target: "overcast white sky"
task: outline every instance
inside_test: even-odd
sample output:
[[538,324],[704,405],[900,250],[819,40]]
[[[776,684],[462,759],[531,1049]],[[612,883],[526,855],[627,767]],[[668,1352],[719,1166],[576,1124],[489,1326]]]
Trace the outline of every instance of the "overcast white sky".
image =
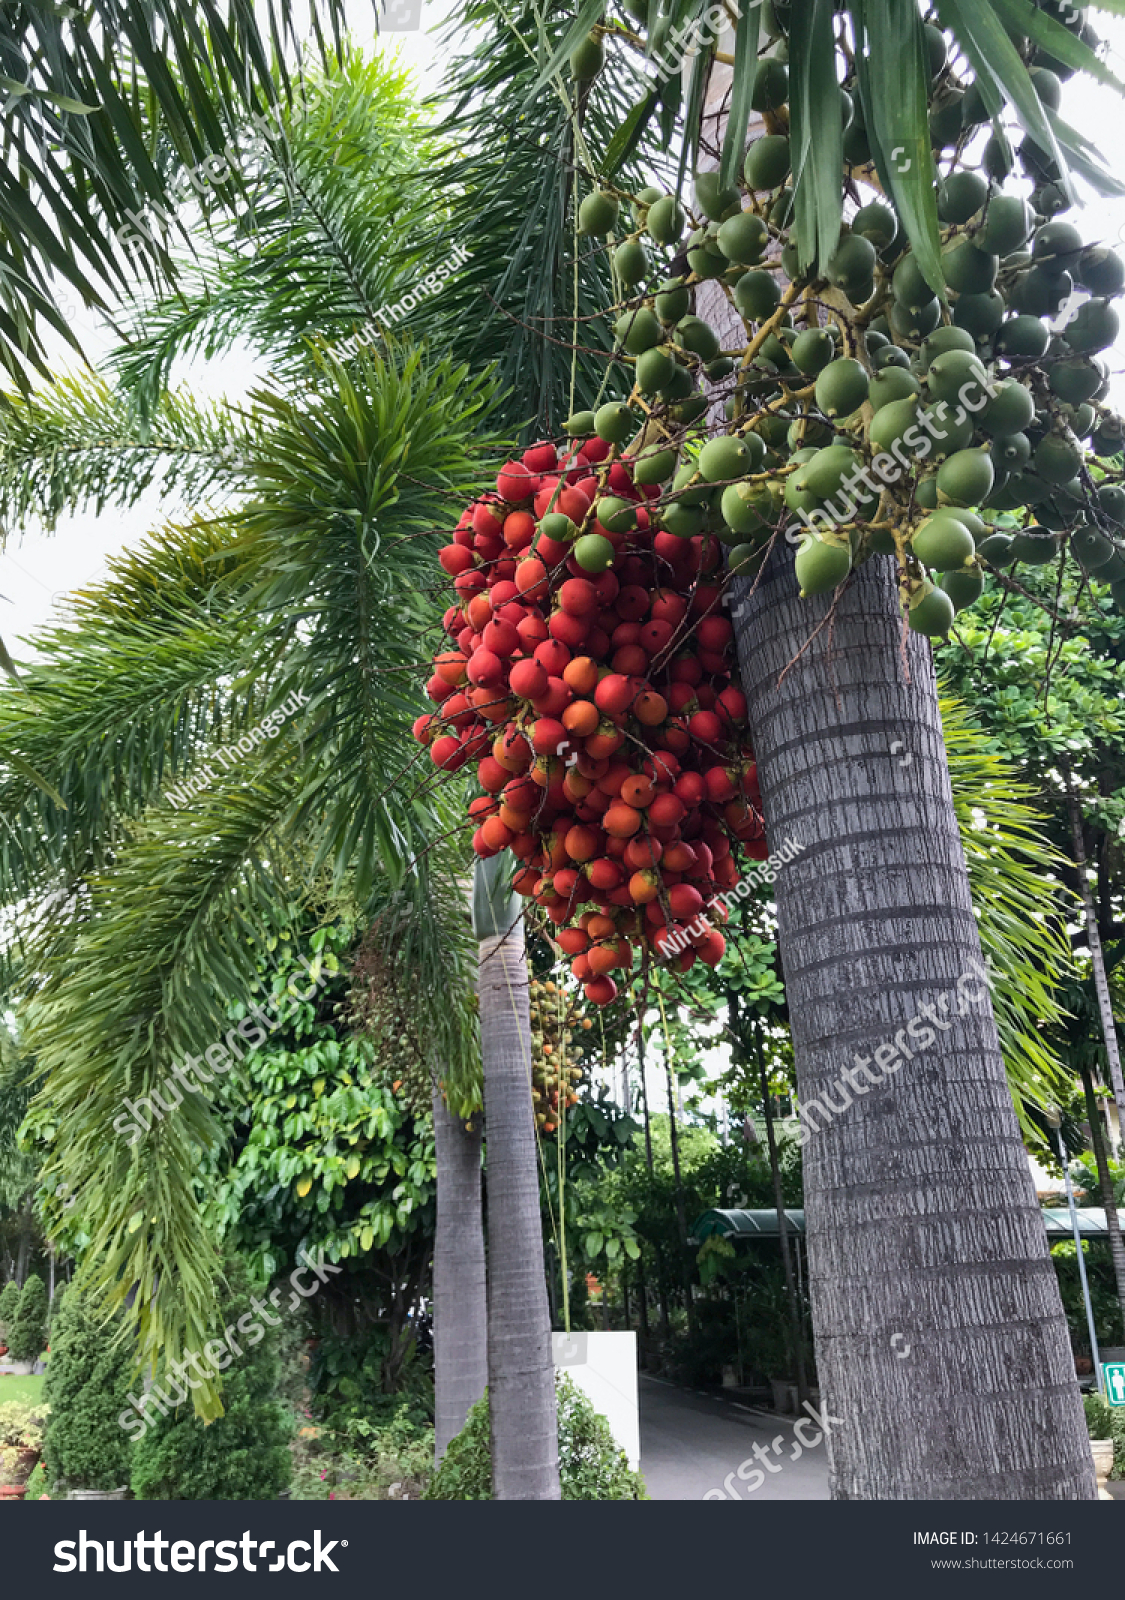
[[[174,507],[162,506],[158,494],[152,493],[130,511],[112,510],[98,516],[84,512],[63,519],[57,531],[48,537],[34,524],[11,532],[5,549],[0,554],[0,636],[9,643],[26,638],[51,617],[57,597],[104,576],[106,555],[136,541]],[[1111,166],[1120,171],[1125,134],[1125,104],[1110,91],[1087,82],[1065,84],[1062,115],[1097,144]],[[426,90],[436,86],[441,74],[441,54],[431,31],[450,10],[450,0],[390,0],[391,9],[409,22],[420,14],[422,28],[383,32],[384,47],[399,51]],[[221,362],[193,364],[189,371],[193,388],[199,395],[243,394],[259,376],[246,356],[235,355]],[[1125,236],[1125,201],[1091,200],[1076,220],[1087,238],[1121,246]],[[1110,65],[1125,79],[1125,21],[1096,14],[1094,24],[1111,45]],[[89,313],[76,309],[72,318],[88,351],[96,358],[108,343]],[[369,0],[352,0],[352,33],[357,43],[367,44],[375,38]],[[1122,373],[1124,345],[1109,353],[1115,372]],[[1125,410],[1125,384],[1118,378],[1115,402]],[[30,655],[26,647],[15,646],[16,657]]]

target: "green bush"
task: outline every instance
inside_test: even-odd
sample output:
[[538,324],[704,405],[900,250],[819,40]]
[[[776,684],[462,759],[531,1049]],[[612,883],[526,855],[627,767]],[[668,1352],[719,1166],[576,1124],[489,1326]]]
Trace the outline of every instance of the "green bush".
[[20,1296],[9,1343],[10,1355],[14,1362],[33,1362],[38,1359],[46,1344],[47,1304],[46,1288],[39,1276],[32,1274],[27,1278]]
[[[231,1500],[274,1499],[290,1484],[291,1458],[287,1447],[292,1425],[277,1397],[280,1373],[276,1334],[267,1326],[262,1337],[251,1345],[247,1329],[240,1330],[240,1353],[222,1373],[223,1416],[206,1426],[194,1415],[190,1398],[177,1406],[169,1404],[164,1418],[152,1407],[145,1408],[150,1424],[133,1448],[131,1487],[137,1499]],[[227,1328],[244,1317],[260,1330],[265,1324],[252,1309],[245,1271],[239,1263],[228,1267],[226,1290],[220,1297],[220,1325]]]
[[1086,1418],[1088,1434],[1091,1439],[1112,1439],[1114,1443],[1114,1463],[1110,1476],[1114,1481],[1125,1480],[1125,1409],[1110,1406],[1100,1394],[1084,1394],[1083,1401]]
[[[567,1375],[556,1372],[561,1499],[566,1500],[639,1500],[648,1498],[642,1475],[630,1469],[625,1455],[614,1440],[606,1420]],[[486,1500],[492,1498],[488,1391],[470,1410],[464,1429],[449,1445],[422,1498],[446,1500]]]
[[127,1407],[132,1367],[128,1346],[115,1342],[119,1321],[104,1323],[78,1288],[72,1285],[55,1298],[51,1330],[51,1355],[43,1392],[52,1409],[45,1437],[45,1451],[51,1484],[57,1494],[71,1487],[108,1491],[129,1483],[130,1474],[130,1441],[117,1420]]
[[10,1338],[20,1300],[20,1288],[13,1278],[4,1287],[0,1295],[0,1342],[7,1342]]

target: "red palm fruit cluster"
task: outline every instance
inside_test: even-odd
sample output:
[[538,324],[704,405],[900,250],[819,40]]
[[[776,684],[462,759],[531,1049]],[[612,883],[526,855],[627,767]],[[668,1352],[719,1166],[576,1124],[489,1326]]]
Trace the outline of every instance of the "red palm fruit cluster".
[[514,886],[543,910],[591,1003],[607,1004],[618,994],[613,973],[628,975],[641,944],[685,971],[698,959],[715,966],[723,955],[725,907],[713,898],[740,881],[736,851],[759,861],[767,854],[753,754],[746,730],[746,701],[737,680],[733,630],[723,610],[721,547],[710,537],[679,538],[660,528],[655,488],[635,484],[626,459],[595,437],[560,452],[553,443],[537,444],[500,470],[496,491],[468,507],[439,558],[455,593],[442,621],[448,642],[435,656],[427,693],[438,709],[415,722],[415,735],[441,770],[454,773],[474,761],[482,794],[469,804],[476,852],[485,858],[509,849],[520,863]]

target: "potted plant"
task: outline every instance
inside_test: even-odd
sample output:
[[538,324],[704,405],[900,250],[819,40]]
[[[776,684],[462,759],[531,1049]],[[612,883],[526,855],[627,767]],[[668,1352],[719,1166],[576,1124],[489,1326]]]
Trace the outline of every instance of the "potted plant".
[[0,1404],[0,1498],[22,1498],[26,1490],[26,1484],[41,1456],[44,1425],[48,1407],[20,1400]]

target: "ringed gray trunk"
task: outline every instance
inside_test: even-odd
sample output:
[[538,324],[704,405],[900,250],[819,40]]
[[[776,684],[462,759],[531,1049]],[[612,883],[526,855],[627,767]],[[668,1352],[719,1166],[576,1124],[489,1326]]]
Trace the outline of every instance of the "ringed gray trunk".
[[[501,1500],[558,1500],[560,1496],[554,1374],[539,1199],[537,1153],[531,1091],[531,1048],[528,979],[523,922],[517,911],[508,922],[494,921],[496,931],[480,938],[479,996],[485,1111],[488,1239],[488,1364],[494,1497]],[[473,911],[478,934],[485,933],[479,895]]]
[[751,598],[749,579],[737,583],[733,610],[771,851],[794,839],[804,848],[777,876],[777,913],[805,1128],[805,1182],[811,1303],[834,1498],[864,1500],[1062,1500],[1095,1498],[1094,1476],[1067,1331],[1036,1196],[1008,1090],[987,986],[979,980],[981,952],[952,801],[930,652],[918,635],[903,637],[891,560],[875,557],[855,573],[830,623],[795,661],[829,603],[799,601],[791,550],[779,541]]
[[450,1441],[463,1429],[470,1407],[483,1395],[487,1382],[487,1313],[481,1182],[481,1125],[479,1115],[467,1121],[452,1114],[436,1083],[432,1101],[437,1180],[436,1217],[433,1262],[435,1406],[435,1464],[439,1464]]

